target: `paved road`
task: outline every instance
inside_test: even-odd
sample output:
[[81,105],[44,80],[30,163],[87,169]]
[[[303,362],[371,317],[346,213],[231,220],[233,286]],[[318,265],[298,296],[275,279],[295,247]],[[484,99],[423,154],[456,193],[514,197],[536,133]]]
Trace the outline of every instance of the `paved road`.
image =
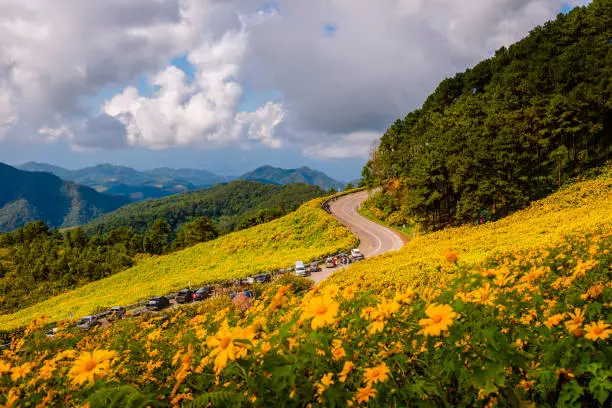
[[[366,258],[378,255],[386,252],[398,250],[403,246],[404,240],[400,234],[392,230],[365,218],[358,213],[359,206],[368,198],[368,191],[364,191],[343,197],[331,203],[330,208],[333,216],[349,228],[360,240],[360,244],[359,249]],[[314,273],[309,277],[316,282],[323,280],[340,268],[324,268],[319,272]]]

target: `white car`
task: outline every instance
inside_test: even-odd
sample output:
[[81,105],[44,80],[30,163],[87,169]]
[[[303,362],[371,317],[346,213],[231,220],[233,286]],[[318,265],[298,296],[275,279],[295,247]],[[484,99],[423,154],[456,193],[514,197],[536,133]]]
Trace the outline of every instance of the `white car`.
[[364,259],[364,257],[361,253],[359,249],[355,248],[351,250],[351,256],[354,262],[355,261],[356,261]]
[[306,276],[306,270],[303,262],[301,261],[297,261],[295,264],[295,275],[298,276],[302,276],[302,277]]

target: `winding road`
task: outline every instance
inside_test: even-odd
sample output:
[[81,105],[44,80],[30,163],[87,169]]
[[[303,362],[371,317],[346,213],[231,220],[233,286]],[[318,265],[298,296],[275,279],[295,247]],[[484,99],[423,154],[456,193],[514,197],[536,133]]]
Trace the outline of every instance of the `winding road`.
[[[371,257],[391,251],[399,250],[405,242],[403,237],[397,232],[374,222],[360,215],[358,212],[359,207],[368,197],[368,191],[364,191],[342,197],[330,203],[330,208],[333,216],[350,229],[360,239],[360,244],[359,249],[365,257]],[[327,268],[323,267],[321,271],[313,273],[310,278],[316,282],[326,279],[330,275],[339,268]]]

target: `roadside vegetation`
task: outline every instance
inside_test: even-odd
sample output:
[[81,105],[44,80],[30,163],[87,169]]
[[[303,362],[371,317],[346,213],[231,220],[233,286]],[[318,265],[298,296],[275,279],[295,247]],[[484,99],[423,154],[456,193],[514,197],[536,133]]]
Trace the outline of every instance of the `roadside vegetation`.
[[107,308],[117,305],[125,305],[157,295],[163,295],[186,287],[190,284],[194,286],[237,278],[245,278],[252,275],[288,267],[299,259],[307,262],[350,249],[356,240],[349,230],[324,212],[320,206],[320,198],[301,206],[297,211],[277,220],[242,231],[237,232],[164,256],[144,258],[134,267],[115,274],[107,278],[93,282],[13,313],[0,316],[0,330],[9,330],[25,326],[36,318],[44,315],[55,321],[68,318],[71,312],[75,317],[87,315],[100,308]]
[[[55,338],[48,340],[40,329],[46,322],[36,322],[0,356],[0,401],[50,405],[66,403],[96,407],[164,406],[265,407],[281,403],[285,406],[533,406],[608,406],[612,398],[610,338],[612,241],[611,178],[580,182],[501,221],[475,227],[451,229],[413,240],[410,254],[416,255],[419,247],[426,252],[421,263],[410,263],[406,250],[360,262],[336,274],[322,286],[304,293],[297,277],[273,284],[246,310],[227,298],[218,298],[158,315],[123,321],[84,333],[61,324]],[[321,212],[313,202],[291,216],[257,228],[260,236],[273,225],[283,223],[282,232],[295,236],[316,209],[316,221]],[[233,254],[250,247],[249,237],[241,232],[213,241]],[[156,260],[156,269],[167,272],[161,265],[184,258],[172,255]],[[206,259],[210,242],[182,252],[196,251]],[[268,247],[271,241],[256,244],[256,248]],[[276,257],[286,252],[279,248]]]

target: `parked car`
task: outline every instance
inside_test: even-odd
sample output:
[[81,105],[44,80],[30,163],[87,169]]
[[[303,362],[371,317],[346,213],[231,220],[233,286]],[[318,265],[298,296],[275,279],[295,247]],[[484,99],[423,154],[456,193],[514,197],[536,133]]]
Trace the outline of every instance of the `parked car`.
[[319,271],[319,269],[318,262],[315,261],[310,264],[310,270],[311,272],[315,272]]
[[306,276],[306,270],[304,265],[302,261],[296,261],[295,266],[295,275],[298,276]]
[[86,316],[82,318],[77,322],[77,326],[81,329],[86,330],[90,329],[98,325],[99,323],[98,318],[95,316]]
[[175,301],[180,304],[187,303],[193,301],[193,291],[189,289],[184,289],[179,291],[175,298]]
[[155,296],[146,304],[146,308],[149,310],[161,310],[165,308],[170,306],[170,303],[169,299],[163,296]]
[[212,296],[213,290],[214,289],[210,286],[204,286],[206,287],[201,287],[194,292],[192,297],[194,301],[201,301],[208,298]]
[[327,259],[326,257],[325,264],[326,268],[332,268],[336,266],[334,263],[334,262],[333,258],[329,257]]
[[124,307],[120,306],[116,306],[109,309],[108,314],[108,320],[111,321],[115,320],[122,319],[124,318],[126,314],[126,310]]
[[255,282],[260,283],[271,282],[271,275],[269,274],[260,274],[253,277],[253,278]]
[[359,249],[355,248],[351,250],[351,256],[354,262],[355,261],[356,261],[364,259],[364,257],[361,253]]

